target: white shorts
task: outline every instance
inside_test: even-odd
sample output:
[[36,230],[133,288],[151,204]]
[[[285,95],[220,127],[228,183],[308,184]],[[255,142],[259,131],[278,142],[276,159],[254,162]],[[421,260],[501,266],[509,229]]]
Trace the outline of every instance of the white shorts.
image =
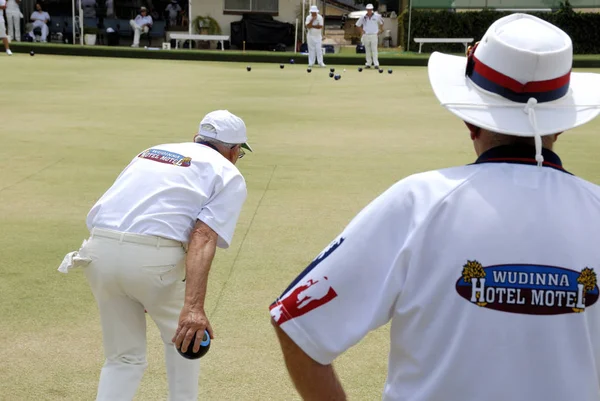
[[6,33],[6,29],[5,22],[3,18],[0,18],[0,38],[5,38],[7,37]]

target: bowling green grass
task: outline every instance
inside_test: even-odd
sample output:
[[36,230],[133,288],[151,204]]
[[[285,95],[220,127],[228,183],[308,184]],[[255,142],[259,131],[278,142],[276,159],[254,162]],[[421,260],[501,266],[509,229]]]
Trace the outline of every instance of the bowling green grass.
[[[210,353],[203,359],[199,399],[215,401],[298,400],[286,372],[269,319],[268,306],[292,280],[366,204],[399,179],[416,172],[473,162],[474,154],[463,124],[437,104],[423,67],[395,68],[392,75],[349,68],[340,81],[328,78],[328,70],[316,69],[309,75],[301,65],[255,64],[249,73],[243,64],[16,55],[0,58],[0,68],[3,76],[0,100],[0,250],[0,400],[93,400],[103,359],[101,332],[96,305],[81,270],[64,275],[55,271],[66,253],[79,248],[87,233],[84,221],[89,209],[134,155],[154,144],[190,140],[205,112],[224,107],[244,118],[254,150],[237,164],[247,180],[249,194],[230,250],[218,251],[211,273],[206,308],[216,336]],[[379,400],[386,373],[389,328],[384,327],[372,333],[335,363],[351,400]],[[557,147],[568,170],[600,184],[600,120],[562,136]],[[149,320],[148,368],[136,400],[166,400],[166,384],[162,345],[155,325]]]

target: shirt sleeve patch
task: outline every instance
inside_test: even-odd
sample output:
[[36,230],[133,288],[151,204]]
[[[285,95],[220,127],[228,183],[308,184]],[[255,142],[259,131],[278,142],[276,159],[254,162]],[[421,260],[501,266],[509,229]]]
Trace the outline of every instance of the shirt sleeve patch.
[[303,315],[329,302],[338,296],[329,283],[327,277],[323,277],[318,279],[307,279],[304,283],[293,290],[289,295],[273,304],[270,308],[271,313],[276,323],[280,325],[288,321]]

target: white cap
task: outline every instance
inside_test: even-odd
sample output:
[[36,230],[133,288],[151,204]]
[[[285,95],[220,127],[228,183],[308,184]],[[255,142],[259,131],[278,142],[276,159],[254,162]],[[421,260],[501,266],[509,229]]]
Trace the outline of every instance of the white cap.
[[368,10],[372,10],[374,8],[372,4],[371,5],[370,3],[366,5],[366,9]]
[[318,14],[319,10],[317,6],[314,5],[310,7],[310,11],[311,13],[313,12],[317,12]]
[[198,135],[208,138],[212,138],[225,143],[234,144],[241,144],[243,148],[250,150],[248,151],[253,151],[247,142],[246,126],[243,120],[226,110],[217,110],[207,114],[200,123],[199,128]]

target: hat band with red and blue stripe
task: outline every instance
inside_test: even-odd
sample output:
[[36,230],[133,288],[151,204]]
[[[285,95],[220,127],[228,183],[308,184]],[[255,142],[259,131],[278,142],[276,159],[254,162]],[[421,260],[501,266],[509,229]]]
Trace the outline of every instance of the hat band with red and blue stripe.
[[523,84],[499,72],[488,66],[475,57],[473,53],[469,57],[466,75],[470,77],[471,81],[481,88],[492,93],[499,95],[509,100],[520,103],[527,103],[530,98],[534,98],[540,103],[555,101],[563,97],[568,93],[570,80],[571,71],[564,75],[554,79],[542,81],[534,81]]

